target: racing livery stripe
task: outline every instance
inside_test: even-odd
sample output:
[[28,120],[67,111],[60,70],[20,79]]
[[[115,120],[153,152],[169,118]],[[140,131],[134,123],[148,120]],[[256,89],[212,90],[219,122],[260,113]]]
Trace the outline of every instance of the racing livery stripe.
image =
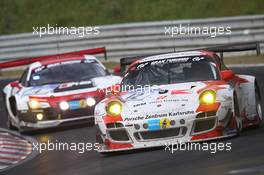
[[112,117],[107,115],[103,117],[104,122],[105,124],[112,123],[119,121],[123,121],[122,117],[120,115],[115,117]]
[[226,88],[219,86],[222,85],[226,85],[228,84],[224,81],[210,81],[206,82],[203,82],[207,85],[206,86],[198,90],[197,93],[200,93],[204,91],[205,90],[210,90],[208,89],[213,90],[214,90],[216,91],[221,89],[225,89]]
[[128,148],[132,148],[133,147],[132,144],[128,143],[116,143],[112,142],[108,139],[106,139],[105,141],[105,145],[109,148],[107,149],[117,149]]
[[211,104],[210,105],[204,104],[200,104],[197,109],[196,112],[206,112],[213,111],[217,111],[220,105],[220,104],[218,101],[217,103]]

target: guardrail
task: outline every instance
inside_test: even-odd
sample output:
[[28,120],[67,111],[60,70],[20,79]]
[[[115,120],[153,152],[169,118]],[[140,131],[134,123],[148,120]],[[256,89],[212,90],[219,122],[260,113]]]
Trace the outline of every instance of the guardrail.
[[[129,23],[125,24],[109,25],[99,26],[100,34],[81,38],[76,35],[72,35],[68,36],[64,35],[47,35],[40,37],[31,33],[18,34],[12,35],[0,36],[0,60],[3,61],[15,59],[33,57],[47,55],[52,55],[81,50],[89,48],[106,47],[108,58],[114,60],[119,61],[119,58],[129,56],[150,54],[195,48],[200,47],[209,47],[218,44],[228,44],[244,42],[261,42],[260,47],[262,51],[264,48],[264,15],[255,15],[253,16],[227,17],[223,18],[196,19],[194,20],[181,20],[153,22]],[[232,33],[229,35],[222,35],[213,38],[207,35],[188,35],[172,37],[168,35],[165,35],[165,27],[178,26],[180,25],[187,26],[187,25],[201,27],[205,26],[224,27],[230,26]]]

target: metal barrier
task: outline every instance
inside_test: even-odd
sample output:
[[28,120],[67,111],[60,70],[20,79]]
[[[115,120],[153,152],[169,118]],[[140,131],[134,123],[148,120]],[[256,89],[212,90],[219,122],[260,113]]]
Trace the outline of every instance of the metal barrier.
[[[100,34],[98,35],[86,36],[82,38],[75,35],[47,35],[40,37],[31,33],[18,34],[12,35],[0,36],[0,60],[5,61],[14,59],[34,57],[38,56],[59,54],[67,52],[71,52],[89,48],[106,47],[107,50],[108,59],[118,61],[122,57],[138,55],[152,54],[177,50],[190,49],[200,47],[208,47],[217,44],[227,44],[249,42],[261,42],[260,47],[262,51],[264,48],[264,15],[256,15],[252,16],[246,16],[202,19],[165,21],[153,22],[129,23],[125,24],[109,25],[99,26]],[[191,26],[201,27],[205,26],[210,27],[218,27],[220,26],[225,27],[230,26],[232,33],[229,35],[223,35],[212,38],[208,35],[177,35],[176,37],[172,37],[169,35],[165,35],[165,27],[179,26],[180,24],[184,26],[190,25]]]

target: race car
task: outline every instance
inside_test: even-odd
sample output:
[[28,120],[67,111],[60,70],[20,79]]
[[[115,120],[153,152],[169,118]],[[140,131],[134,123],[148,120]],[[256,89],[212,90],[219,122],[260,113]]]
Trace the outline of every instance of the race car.
[[255,125],[260,125],[262,120],[262,114],[260,90],[256,78],[253,76],[236,74],[231,70],[226,67],[222,59],[214,52],[206,50],[196,50],[194,51],[189,51],[154,55],[150,56],[141,57],[132,63],[127,70],[121,84],[113,86],[113,90],[112,94],[97,104],[95,108],[95,123],[97,131],[96,139],[100,146],[99,152],[103,153],[144,148],[156,147],[181,143],[204,141],[234,136],[239,135],[243,128]]
[[85,55],[83,56],[68,56],[57,58],[58,57],[43,60],[30,64],[23,74],[19,81],[9,83],[3,90],[8,117],[8,126],[12,129],[18,128],[20,132],[44,128],[53,127],[64,124],[80,123],[90,118],[93,118],[95,105],[106,96],[102,89],[117,83],[121,81],[121,77],[112,75],[109,72],[98,59],[91,55]]

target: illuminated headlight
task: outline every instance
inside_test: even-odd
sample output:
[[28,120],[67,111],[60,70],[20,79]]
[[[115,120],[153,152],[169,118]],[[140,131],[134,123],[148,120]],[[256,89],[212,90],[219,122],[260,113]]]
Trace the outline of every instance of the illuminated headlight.
[[42,113],[38,113],[36,116],[37,120],[40,120],[38,121],[43,120],[44,116]]
[[50,107],[50,104],[47,102],[40,102],[36,100],[30,100],[28,103],[29,107],[32,109],[48,108]]
[[69,107],[70,107],[68,102],[64,101],[62,102],[60,102],[59,105],[61,110],[65,110],[64,111],[69,109]]
[[121,114],[122,110],[122,106],[121,102],[114,100],[116,101],[111,101],[107,104],[106,109],[107,114],[110,116],[116,117],[117,116]]
[[30,108],[32,109],[36,109],[40,108],[40,103],[36,100],[30,100],[29,103],[28,103]]
[[88,99],[87,97],[86,103],[87,101],[87,105],[91,107],[92,105],[93,107],[96,103],[95,99],[90,97]]
[[199,98],[200,104],[208,104],[206,105],[214,104],[216,101],[216,92],[212,90],[207,90],[202,93],[201,94]]

